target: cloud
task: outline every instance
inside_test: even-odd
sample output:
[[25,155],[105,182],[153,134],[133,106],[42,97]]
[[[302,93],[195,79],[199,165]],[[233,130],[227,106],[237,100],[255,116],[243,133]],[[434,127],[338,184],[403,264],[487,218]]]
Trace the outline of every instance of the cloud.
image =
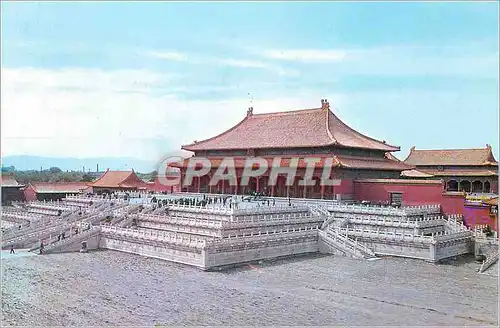
[[[229,98],[221,100],[198,100],[194,97],[182,101],[174,94],[151,91],[162,89],[170,90],[178,86],[157,73],[149,71],[120,70],[108,71],[78,68],[66,69],[2,68],[1,109],[2,156],[24,154],[59,157],[127,157],[140,158],[154,161],[170,151],[179,149],[181,145],[213,136],[231,127],[243,118],[249,105],[247,95],[237,98]],[[256,99],[253,104],[256,112],[266,112],[319,106],[320,95],[314,96],[276,97]]]
[[347,52],[340,50],[329,50],[307,49],[299,49],[295,50],[265,50],[262,54],[263,56],[268,58],[288,61],[311,62],[332,62],[343,61],[347,56]]
[[[290,62],[296,64],[308,64],[307,73],[314,72],[317,76],[322,75],[341,77],[346,76],[367,75],[392,77],[399,76],[454,76],[478,78],[496,78],[499,67],[498,49],[492,50],[491,43],[470,42],[459,45],[428,46],[422,45],[394,45],[360,48],[326,49],[321,50],[317,49],[262,49],[245,46],[241,48],[249,54],[263,58],[284,62]],[[299,66],[294,68],[298,70],[305,68]]]
[[149,56],[161,59],[176,61],[188,61],[188,58],[186,54],[178,52],[154,51],[145,53]]
[[[180,149],[181,145],[214,136],[230,128],[243,119],[250,104],[246,92],[242,92],[242,97],[202,100],[197,95],[181,100],[176,94],[153,91],[158,90],[172,90],[179,85],[174,81],[162,80],[157,72],[128,70],[122,71],[103,71],[79,68],[60,70],[25,68],[2,68],[1,109],[2,156],[24,154],[55,157],[133,157],[155,162],[169,152]],[[319,107],[321,98],[328,98],[332,109],[345,123],[365,134],[401,146],[404,151],[415,143],[421,147],[477,147],[487,143],[498,149],[495,136],[498,131],[498,113],[484,123],[484,127],[465,137],[463,131],[470,131],[470,122],[464,119],[474,107],[476,117],[490,117],[492,105],[498,97],[498,93],[459,93],[452,91],[444,93],[433,90],[421,91],[411,89],[363,92],[355,91],[340,94],[322,91],[315,86],[305,85],[283,90],[267,87],[272,93],[254,93],[253,107],[255,113],[260,113]],[[422,134],[422,125],[434,133]],[[79,84],[86,87],[73,88]],[[91,87],[94,82],[97,87]]]
[[244,68],[255,68],[268,70],[279,74],[283,76],[298,76],[299,72],[295,70],[289,69],[285,69],[279,66],[270,64],[262,61],[252,60],[230,59],[223,59],[219,61],[219,64],[228,66]]
[[263,62],[259,61],[246,60],[228,59],[224,59],[219,62],[223,64],[230,66],[240,67],[261,68],[267,68],[270,66],[269,65]]
[[29,68],[19,68],[15,69],[2,69],[2,87],[10,90],[23,89],[37,90],[56,89],[103,90],[122,92],[129,92],[133,91],[138,92],[150,90],[151,87],[165,84],[171,77],[167,75],[144,70],[119,70],[111,72],[97,69],[80,68],[47,69]]

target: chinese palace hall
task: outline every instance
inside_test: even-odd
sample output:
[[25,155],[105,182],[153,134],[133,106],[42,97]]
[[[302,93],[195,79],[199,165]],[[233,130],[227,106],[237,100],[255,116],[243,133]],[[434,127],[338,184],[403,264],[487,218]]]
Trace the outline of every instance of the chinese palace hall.
[[[421,165],[419,159],[401,161],[391,154],[401,148],[367,136],[353,129],[340,120],[331,110],[327,100],[321,100],[321,106],[317,108],[273,113],[253,114],[253,108],[249,108],[244,119],[228,130],[214,137],[182,146],[182,149],[193,152],[195,157],[207,157],[211,163],[211,171],[204,176],[194,178],[191,185],[182,187],[182,191],[218,193],[244,194],[250,191],[258,191],[268,195],[280,197],[298,197],[332,199],[347,199],[392,202],[393,198],[402,198],[403,203],[412,204],[433,203],[440,202],[443,194],[454,191],[470,191],[466,189],[454,190],[449,188],[449,179],[453,174],[444,179],[441,174]],[[262,157],[267,159],[270,167],[274,157],[281,157],[281,167],[289,167],[292,158],[299,158],[295,183],[291,186],[286,186],[286,174],[280,175],[273,186],[268,186],[270,175],[269,170],[256,178],[250,178],[250,183],[246,186],[240,186],[241,177],[246,157]],[[470,171],[476,175],[487,169],[490,176],[484,180],[482,190],[491,185],[491,192],[496,193],[498,188],[494,180],[498,179],[498,165],[488,145],[485,154],[484,164],[480,170],[471,167],[474,163],[465,162],[461,157],[456,165],[468,164],[462,169],[452,169],[453,157],[447,156],[443,167],[449,172],[460,172],[461,176],[460,181],[464,179],[463,175]],[[238,186],[231,186],[228,181],[222,181],[213,187],[208,184],[225,156],[234,158]],[[304,160],[309,157],[321,158],[320,162],[316,163],[314,177],[317,185],[304,187],[298,183],[305,175],[306,164]],[[333,159],[330,178],[338,180],[335,186],[321,186],[320,179],[327,159]],[[189,162],[188,158],[179,166],[184,178]],[[461,156],[468,156],[468,151],[460,151]],[[434,156],[434,165],[440,161]],[[415,158],[415,153],[408,158]]]
[[[244,194],[249,191],[258,191],[273,196],[319,198],[354,198],[354,181],[361,179],[395,179],[400,177],[402,171],[409,170],[414,167],[394,158],[390,153],[401,150],[400,148],[364,135],[343,123],[331,110],[327,100],[322,100],[319,108],[260,114],[253,114],[253,108],[249,108],[246,117],[233,127],[219,135],[208,139],[183,146],[182,149],[194,152],[195,156],[208,157],[211,163],[211,172],[200,178],[195,178],[191,186],[183,188],[184,191]],[[291,158],[299,158],[298,169],[293,186],[285,186],[286,176],[279,176],[273,186],[268,186],[270,174],[269,170],[257,178],[252,178],[247,186],[239,186],[244,167],[245,158],[256,156],[265,158],[270,165],[274,157],[282,157],[281,167],[289,167]],[[222,182],[215,186],[209,186],[209,182],[224,157],[234,157],[238,186],[230,186],[228,181]],[[322,158],[317,164],[312,178],[316,180],[316,186],[301,186],[298,182],[304,177],[307,157]],[[333,160],[330,178],[338,180],[337,186],[322,186],[320,182],[324,166],[329,158]],[[188,159],[180,166],[184,175],[188,163]]]

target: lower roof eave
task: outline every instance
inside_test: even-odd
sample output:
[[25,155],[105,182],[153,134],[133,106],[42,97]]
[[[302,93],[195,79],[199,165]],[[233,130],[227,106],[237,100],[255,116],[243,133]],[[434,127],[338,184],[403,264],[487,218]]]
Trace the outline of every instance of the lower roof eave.
[[431,174],[435,177],[444,178],[463,177],[493,177],[497,176],[498,178],[498,174],[496,173],[466,173],[452,172],[448,172],[450,173],[442,174],[435,174],[437,173]]
[[405,168],[387,168],[381,167],[383,168],[373,167],[358,167],[343,165],[341,164],[337,167],[339,168],[353,170],[367,170],[386,171],[394,171],[401,172],[405,170]]

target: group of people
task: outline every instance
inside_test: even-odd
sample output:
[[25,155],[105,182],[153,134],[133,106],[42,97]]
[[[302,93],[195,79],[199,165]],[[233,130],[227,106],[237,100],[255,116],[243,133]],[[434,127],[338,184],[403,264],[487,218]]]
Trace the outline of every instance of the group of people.
[[231,198],[226,196],[226,198],[220,197],[209,198],[204,195],[203,199],[191,198],[164,199],[162,200],[153,197],[151,201],[153,203],[158,203],[159,207],[163,206],[172,205],[180,205],[201,206],[205,206],[209,204],[220,202],[226,204],[227,198]]
[[[273,198],[263,198],[263,194],[254,192],[252,195],[235,195],[231,196],[227,195],[221,196],[211,196],[203,195],[203,199],[195,198],[188,198],[166,199],[160,200],[155,197],[152,198],[151,202],[158,204],[159,207],[166,206],[171,204],[180,205],[200,206],[202,207],[213,204],[218,204],[224,207],[234,208],[237,209],[240,202],[256,202],[257,206],[265,205],[270,206],[275,206],[277,201]],[[289,206],[291,206],[291,201],[289,198]]]

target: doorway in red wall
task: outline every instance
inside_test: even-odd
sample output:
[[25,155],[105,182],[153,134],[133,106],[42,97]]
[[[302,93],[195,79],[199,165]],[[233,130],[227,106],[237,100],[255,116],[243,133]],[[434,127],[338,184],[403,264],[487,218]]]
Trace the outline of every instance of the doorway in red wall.
[[399,192],[390,192],[390,197],[389,197],[391,206],[392,205],[395,205],[399,206],[402,204],[402,200],[403,194]]

